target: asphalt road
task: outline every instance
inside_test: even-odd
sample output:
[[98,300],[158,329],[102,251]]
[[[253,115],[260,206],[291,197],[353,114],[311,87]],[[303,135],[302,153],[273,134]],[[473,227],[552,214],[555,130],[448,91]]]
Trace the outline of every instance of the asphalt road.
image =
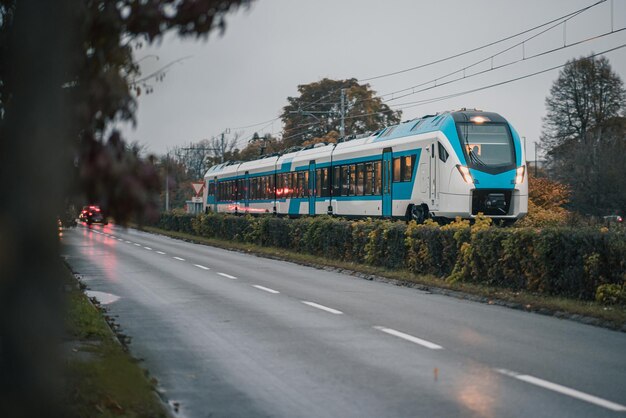
[[190,417],[626,417],[626,334],[559,319],[447,297],[238,252],[227,251],[110,225],[67,230],[63,237],[63,254],[91,290],[96,292],[132,339],[130,347],[135,357],[142,358],[170,403],[180,404],[178,416]]

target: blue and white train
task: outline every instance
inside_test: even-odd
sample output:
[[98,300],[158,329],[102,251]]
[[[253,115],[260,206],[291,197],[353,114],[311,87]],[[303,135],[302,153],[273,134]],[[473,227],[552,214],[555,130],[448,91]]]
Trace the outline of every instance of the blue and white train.
[[234,213],[269,213],[292,216],[327,214],[350,217],[379,217],[411,219],[421,222],[428,218],[473,218],[479,213],[498,219],[513,221],[527,214],[528,190],[524,150],[518,134],[503,117],[495,113],[463,109],[424,117],[385,128],[377,132],[335,144],[317,144],[294,151],[246,162],[228,162],[211,167],[206,174],[205,202],[207,211]]

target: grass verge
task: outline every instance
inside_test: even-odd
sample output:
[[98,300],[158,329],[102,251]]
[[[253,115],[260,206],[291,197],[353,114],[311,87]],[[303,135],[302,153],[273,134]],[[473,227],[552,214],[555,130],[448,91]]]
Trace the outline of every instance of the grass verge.
[[626,308],[618,306],[607,307],[598,303],[532,293],[525,291],[515,291],[508,289],[468,283],[451,282],[445,279],[429,275],[417,275],[405,270],[388,270],[363,264],[351,263],[309,255],[272,247],[264,247],[252,244],[203,237],[185,233],[144,226],[142,230],[171,237],[221,248],[252,253],[265,257],[279,259],[320,268],[331,268],[370,280],[387,281],[401,286],[414,287],[433,292],[490,304],[495,304],[536,313],[570,319],[576,321],[626,332]]
[[155,395],[154,382],[150,381],[135,359],[130,356],[116,338],[98,309],[91,303],[80,289],[77,279],[68,273],[66,309],[66,326],[69,340],[65,343],[66,397],[67,417],[167,417],[164,407]]

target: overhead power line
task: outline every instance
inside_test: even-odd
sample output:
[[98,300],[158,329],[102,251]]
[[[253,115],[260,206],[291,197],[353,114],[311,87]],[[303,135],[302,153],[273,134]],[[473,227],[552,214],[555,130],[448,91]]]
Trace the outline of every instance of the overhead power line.
[[535,72],[496,83],[447,95],[418,101],[402,103],[397,104],[393,106],[398,106],[398,109],[404,109],[447,99],[461,96],[467,94],[476,92],[492,88],[539,75],[551,71],[561,68],[573,62],[576,62],[585,59],[593,58],[601,55],[615,51],[626,47],[626,43],[597,53],[586,56],[586,57],[570,61],[567,63],[548,68]]
[[392,76],[427,67],[469,54],[515,38],[543,27],[558,21],[570,18],[580,14],[594,7],[607,1],[608,0],[601,0],[593,4],[550,21],[507,37],[485,44],[481,46],[458,53],[447,57],[416,66],[371,77],[360,79],[357,81],[364,82]]
[[[417,66],[380,75],[368,78],[358,79],[359,83],[365,82],[404,73],[433,65],[469,54],[518,37],[557,22],[559,22],[556,26],[562,24],[564,20],[568,20],[601,4],[608,0],[600,0],[595,3],[564,15],[533,27],[486,44],[481,46],[466,50],[459,53]],[[339,92],[341,88],[333,90],[320,98],[312,102],[306,103],[300,108],[307,111],[312,105],[319,104],[325,99]],[[280,115],[276,118],[261,122],[234,128],[232,129],[246,129],[262,125],[280,120]]]
[[[456,82],[501,69],[521,62],[530,60],[588,42],[621,32],[625,31],[626,27],[587,38],[564,46],[551,49],[532,55],[523,57],[509,62],[467,75],[464,72],[465,69],[475,66],[476,64],[471,65],[416,85],[389,93],[384,94],[378,97],[394,95],[406,91],[412,91],[405,94],[387,99],[387,102],[400,99],[408,96],[436,88],[451,84]],[[457,78],[440,83],[438,81],[463,72],[463,75]],[[435,83],[434,85],[417,90],[416,88]],[[476,63],[480,63],[490,60],[487,58]],[[363,99],[360,101],[366,101],[372,99]]]
[[[455,82],[491,71],[506,67],[522,61],[532,59],[605,36],[626,30],[626,28],[622,28],[567,45],[530,56],[485,70],[442,83],[419,90],[413,89],[438,81],[476,66],[525,43],[558,26],[564,24],[569,20],[607,1],[601,0],[595,3],[539,25],[533,27],[520,32],[474,48],[443,58],[413,67],[359,80],[357,82],[364,82],[400,74],[426,67],[454,59],[498,44],[518,37],[550,25],[552,26],[506,49],[458,70],[414,86],[378,96],[378,98],[412,90],[410,93],[389,99],[389,101],[394,100]],[[339,92],[341,88],[333,90],[314,101],[304,104],[300,109],[305,110],[316,104],[327,103],[322,101]],[[272,119],[248,125],[237,127],[232,129],[246,129],[258,126],[265,125],[262,129],[281,119],[281,115]],[[345,118],[350,119],[377,114],[382,112],[376,112],[368,114],[358,115]],[[493,87],[527,77],[526,76],[509,81],[494,84]],[[317,122],[295,126],[296,128],[316,125]],[[473,89],[456,95],[466,94],[480,89]],[[557,66],[543,71],[549,71],[563,66]],[[286,139],[299,135],[297,134],[282,138]],[[528,77],[542,73],[530,74]],[[372,99],[362,99],[361,101],[366,101]],[[432,99],[438,101],[445,99]]]
[[[496,83],[447,95],[410,102],[395,104],[396,110],[401,110],[416,107],[422,105],[433,103],[488,89],[511,83],[535,76],[564,67],[564,66],[569,64],[565,63],[535,72]],[[621,49],[626,47],[626,43],[612,48],[589,55],[583,58],[571,61],[570,62],[576,62],[585,59],[593,58],[605,54]],[[382,112],[373,112],[359,115],[347,116],[346,119],[353,119],[366,116],[370,116],[382,113],[388,113],[394,110]],[[306,133],[306,130],[285,137],[282,139],[289,139]],[[299,125],[295,128],[302,128],[317,124],[315,123]]]

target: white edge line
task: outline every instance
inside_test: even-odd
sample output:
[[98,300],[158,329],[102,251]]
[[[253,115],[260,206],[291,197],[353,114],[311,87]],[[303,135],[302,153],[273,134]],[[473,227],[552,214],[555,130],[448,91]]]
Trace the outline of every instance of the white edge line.
[[201,269],[206,270],[210,270],[210,268],[202,265],[196,264],[193,265]]
[[504,369],[496,369],[496,371],[504,375],[509,376],[528,383],[581,400],[590,403],[618,412],[626,411],[626,406],[615,403],[571,388],[554,383],[529,375],[519,374],[515,372]]
[[172,257],[175,259],[180,261],[184,261],[186,260],[180,257],[174,256],[176,257]]
[[227,278],[235,280],[236,278],[237,280],[237,277],[224,273],[218,272],[217,274]]
[[270,293],[275,294],[279,294],[280,292],[273,289],[258,285],[251,285],[254,287],[260,290]]
[[381,331],[386,333],[414,343],[430,349],[436,350],[443,349],[443,347],[439,345],[423,339],[401,332],[393,329],[380,326],[375,326],[374,328]]
[[161,251],[157,251],[155,252],[162,255],[166,255],[166,253]]
[[312,302],[306,301],[301,301],[302,303],[315,308],[326,311],[327,312],[339,315],[339,314],[343,314],[343,312],[329,307]]

